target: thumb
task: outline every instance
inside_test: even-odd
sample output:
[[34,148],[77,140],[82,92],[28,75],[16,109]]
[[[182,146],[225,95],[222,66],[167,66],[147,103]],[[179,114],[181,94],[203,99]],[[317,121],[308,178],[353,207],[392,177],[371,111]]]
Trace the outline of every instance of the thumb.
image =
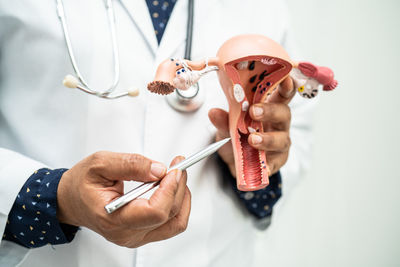
[[167,168],[164,164],[149,159],[139,154],[119,153],[103,151],[101,152],[97,152],[91,156],[89,158],[91,169],[97,174],[108,180],[131,180],[145,182],[155,181],[165,176]]
[[211,122],[217,129],[218,131],[218,137],[222,139],[228,137],[229,137],[229,113],[221,109],[215,108],[209,111],[208,115]]

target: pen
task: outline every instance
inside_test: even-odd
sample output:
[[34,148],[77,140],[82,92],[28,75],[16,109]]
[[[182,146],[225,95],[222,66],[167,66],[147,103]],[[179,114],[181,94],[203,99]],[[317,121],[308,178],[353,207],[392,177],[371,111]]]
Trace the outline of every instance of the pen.
[[[158,182],[144,183],[133,189],[122,196],[114,200],[105,206],[106,213],[111,213],[127,204],[131,201],[154,189],[158,188],[160,181],[156,181]],[[167,173],[171,171],[176,169],[185,170],[198,162],[214,153],[225,144],[231,140],[231,138],[226,138],[208,146],[204,149],[194,154],[186,159],[175,165],[167,169]]]

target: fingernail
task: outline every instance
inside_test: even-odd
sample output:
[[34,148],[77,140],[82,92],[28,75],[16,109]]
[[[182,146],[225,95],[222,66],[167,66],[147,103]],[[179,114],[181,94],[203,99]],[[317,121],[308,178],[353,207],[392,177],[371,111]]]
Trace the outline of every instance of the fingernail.
[[176,172],[176,180],[178,184],[182,176],[182,172],[179,168]]
[[262,115],[263,113],[263,108],[257,106],[253,106],[253,115],[258,117]]
[[157,177],[158,178],[162,178],[167,170],[164,164],[160,163],[152,163],[151,166],[151,174]]
[[251,143],[254,144],[260,144],[262,141],[262,137],[258,135],[254,134],[252,134],[250,138],[251,138]]

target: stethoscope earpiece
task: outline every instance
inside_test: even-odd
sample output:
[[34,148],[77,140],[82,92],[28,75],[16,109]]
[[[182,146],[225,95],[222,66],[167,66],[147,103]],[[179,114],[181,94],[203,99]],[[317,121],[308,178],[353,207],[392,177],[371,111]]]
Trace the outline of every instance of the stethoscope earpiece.
[[128,91],[128,96],[133,97],[135,97],[139,95],[140,93],[139,89],[136,89],[132,91]]
[[64,77],[63,82],[62,82],[65,87],[73,89],[78,87],[79,83],[78,79],[72,75],[70,74],[69,74]]

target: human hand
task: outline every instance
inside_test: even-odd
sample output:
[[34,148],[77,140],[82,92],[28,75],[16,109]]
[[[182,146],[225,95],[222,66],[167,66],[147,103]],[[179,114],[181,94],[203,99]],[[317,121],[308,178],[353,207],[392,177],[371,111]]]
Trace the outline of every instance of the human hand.
[[[164,165],[137,154],[130,154],[107,152],[97,152],[81,161],[62,175],[57,192],[58,211],[57,216],[60,222],[73,225],[86,227],[98,233],[110,241],[118,245],[133,248],[141,246],[147,243],[170,238],[182,232],[186,229],[190,212],[191,202],[191,194],[186,185],[187,175],[185,171],[177,170],[172,171],[165,175],[167,169]],[[113,200],[123,195],[123,181],[133,180],[144,182],[153,182],[158,180],[163,177],[159,187],[149,199],[137,199],[111,214],[106,213],[104,206]],[[177,157],[172,161],[171,166],[181,161],[183,157]]]
[[[273,91],[267,99],[265,103],[258,103],[251,106],[249,110],[250,116],[253,120],[263,122],[264,133],[253,133],[249,135],[248,141],[251,146],[257,149],[266,151],[266,157],[271,172],[270,175],[274,174],[286,163],[291,143],[289,132],[290,128],[291,114],[288,104],[294,96],[296,91],[293,85],[292,79],[288,77],[278,86],[277,90]],[[209,114],[210,120],[217,129],[216,141],[229,137],[229,114],[225,111],[221,109],[210,109]],[[228,166],[232,175],[236,178],[233,150],[231,144],[225,144],[218,152],[221,157]]]

